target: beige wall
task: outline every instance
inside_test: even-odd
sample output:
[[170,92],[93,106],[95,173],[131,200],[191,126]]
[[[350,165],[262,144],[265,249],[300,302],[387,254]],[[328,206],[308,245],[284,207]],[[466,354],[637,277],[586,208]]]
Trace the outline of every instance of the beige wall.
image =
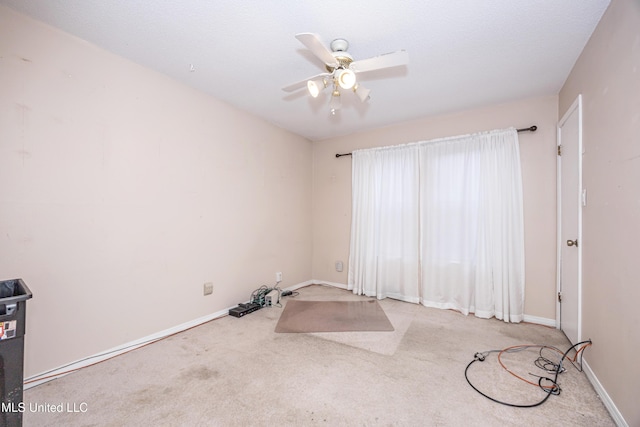
[[[555,150],[557,121],[580,92],[584,97],[584,180],[589,202],[584,215],[584,336],[594,340],[586,359],[631,426],[640,424],[640,414],[635,403],[637,369],[634,356],[640,350],[639,315],[634,306],[639,297],[636,242],[640,241],[640,143],[640,6],[636,0],[614,0],[558,97],[544,97],[418,120],[385,129],[312,143],[153,72],[0,6],[0,279],[23,277],[35,294],[28,306],[25,362],[28,376],[223,309],[249,297],[250,290],[273,281],[275,270],[284,272],[284,287],[313,279],[346,284],[350,224],[351,160],[334,155],[360,148],[397,144],[513,126],[539,125],[539,132],[520,134],[525,199],[526,277],[526,315],[555,319]],[[202,283],[213,281],[214,295],[202,297]],[[335,272],[336,260],[345,262],[344,273]]]
[[[311,143],[158,74],[0,6],[0,271],[1,279],[22,277],[35,295],[28,305],[25,364],[28,376],[227,308],[248,299],[252,290],[275,281],[275,271],[283,271],[284,287],[306,281],[311,278]],[[214,282],[214,295],[203,297],[203,283]]]
[[640,312],[637,307],[640,297],[640,269],[638,244],[640,240],[640,3],[636,0],[613,0],[574,68],[560,93],[559,102],[560,117],[566,112],[579,93],[583,94],[583,184],[587,191],[587,205],[583,210],[583,338],[591,338],[594,344],[584,357],[630,426],[640,426],[640,410],[638,403],[640,371],[637,360],[640,349]]
[[[313,143],[313,279],[346,284],[351,218],[351,157],[334,158],[336,153],[347,153],[355,149],[420,141],[509,127],[527,127],[534,124],[539,127],[536,133],[520,133],[520,140],[524,193],[526,280],[525,314],[548,319],[555,319],[556,270],[556,153],[557,96],[550,96],[489,107],[442,116],[426,118],[371,132],[362,133]],[[335,272],[335,262],[339,260],[343,261],[345,267],[343,273]]]

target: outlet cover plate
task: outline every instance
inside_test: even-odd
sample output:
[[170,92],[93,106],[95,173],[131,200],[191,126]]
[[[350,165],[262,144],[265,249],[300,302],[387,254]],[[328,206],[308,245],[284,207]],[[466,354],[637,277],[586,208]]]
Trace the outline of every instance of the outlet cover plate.
[[205,296],[213,293],[213,284],[212,282],[208,282],[203,285],[203,293]]

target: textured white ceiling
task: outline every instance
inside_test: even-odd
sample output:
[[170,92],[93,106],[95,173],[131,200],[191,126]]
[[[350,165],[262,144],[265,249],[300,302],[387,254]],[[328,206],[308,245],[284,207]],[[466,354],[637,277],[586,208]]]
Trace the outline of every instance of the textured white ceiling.
[[[416,118],[537,96],[557,94],[611,0],[360,0],[354,1],[264,0],[0,0],[3,4],[145,66],[154,69],[313,141],[384,126]],[[356,61],[403,48],[409,53],[409,65],[362,74],[358,79],[372,91],[370,101],[364,105],[352,94],[345,94],[341,111],[335,117],[329,114],[327,91],[315,100],[303,90],[292,94],[281,91],[282,87],[324,71],[323,66],[294,36],[302,32],[318,33],[327,45],[335,38],[346,38],[350,44],[349,51]]]

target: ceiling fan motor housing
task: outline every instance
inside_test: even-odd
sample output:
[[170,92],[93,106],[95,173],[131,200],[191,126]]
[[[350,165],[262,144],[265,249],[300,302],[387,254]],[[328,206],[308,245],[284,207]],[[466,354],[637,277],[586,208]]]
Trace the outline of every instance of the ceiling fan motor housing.
[[331,42],[330,46],[334,57],[338,62],[339,66],[335,67],[330,66],[326,64],[326,68],[329,72],[333,72],[337,69],[341,68],[348,69],[351,62],[353,62],[353,58],[350,54],[345,51],[349,48],[349,43],[344,39],[336,39]]
[[334,52],[333,54],[336,59],[337,60],[339,65],[337,67],[333,67],[326,64],[326,68],[329,72],[333,72],[337,69],[344,68],[344,69],[348,69],[352,61],[353,63],[353,58],[348,54],[345,52]]
[[344,39],[335,39],[331,42],[330,46],[333,52],[346,52],[349,46],[349,42]]

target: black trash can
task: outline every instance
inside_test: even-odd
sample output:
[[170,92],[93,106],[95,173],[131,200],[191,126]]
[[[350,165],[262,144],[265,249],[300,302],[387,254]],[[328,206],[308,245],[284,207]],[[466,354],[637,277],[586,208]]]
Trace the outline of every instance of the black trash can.
[[0,425],[10,427],[22,425],[22,415],[26,408],[23,403],[23,386],[24,342],[26,311],[26,301],[32,297],[31,292],[22,279],[0,280],[0,418]]

